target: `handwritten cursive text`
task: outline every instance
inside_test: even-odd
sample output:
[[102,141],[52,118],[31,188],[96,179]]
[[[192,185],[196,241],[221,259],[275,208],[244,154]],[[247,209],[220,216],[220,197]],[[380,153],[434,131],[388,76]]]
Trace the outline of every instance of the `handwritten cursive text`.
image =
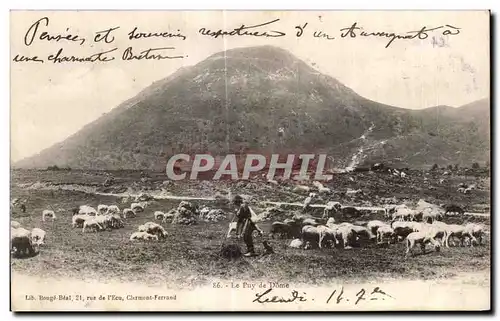
[[281,37],[286,35],[286,33],[279,31],[274,30],[268,31],[260,31],[252,30],[260,27],[270,25],[274,23],[279,21],[281,19],[276,19],[271,21],[256,25],[250,26],[245,26],[243,23],[241,26],[230,31],[224,31],[220,29],[216,31],[211,30],[206,28],[199,29],[199,33],[205,36],[209,36],[215,38],[222,36],[244,36],[267,37]]

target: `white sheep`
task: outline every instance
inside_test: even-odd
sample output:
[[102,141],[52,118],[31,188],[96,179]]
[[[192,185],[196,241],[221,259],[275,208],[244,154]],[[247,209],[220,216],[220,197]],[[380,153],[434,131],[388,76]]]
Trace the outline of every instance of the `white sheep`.
[[456,237],[460,239],[461,244],[463,245],[464,238],[465,226],[461,225],[453,224],[449,224],[446,231],[445,243],[446,247],[449,247],[450,240],[452,237]]
[[379,220],[372,220],[367,223],[367,227],[373,234],[377,234],[377,230],[382,226],[387,225],[387,224]]
[[116,205],[111,205],[109,206],[108,207],[108,214],[119,214],[120,212],[120,208]]
[[379,226],[377,230],[377,242],[381,243],[386,239],[388,244],[389,244],[392,238],[395,237],[395,233],[394,231],[389,225],[385,224],[380,226]]
[[134,212],[140,212],[144,211],[145,207],[144,203],[132,203],[130,207]]
[[72,216],[72,227],[74,228],[78,227],[79,228],[83,227],[84,222],[88,219],[93,218],[92,216],[85,214],[77,214]]
[[46,233],[45,231],[39,228],[33,228],[31,231],[31,233],[32,243],[38,246],[43,245]]
[[[162,226],[156,223],[152,222],[148,222],[140,226],[141,229],[138,231],[144,231],[150,234],[156,235],[160,238],[165,238],[168,234]],[[145,227],[145,231],[144,229]]]
[[123,218],[125,218],[133,216],[135,217],[136,215],[135,211],[129,208],[127,208],[123,210]]
[[310,187],[303,185],[296,185],[292,190],[292,192],[310,192]]
[[97,214],[102,215],[104,215],[108,210],[108,206],[103,204],[99,204],[97,207]]
[[161,211],[156,211],[155,210],[154,215],[155,220],[164,220],[165,218],[165,213]]
[[331,229],[329,226],[325,226],[321,225],[316,227],[317,232],[318,230],[319,236],[319,248],[322,248],[322,245],[323,241],[328,240],[332,241],[335,245],[337,242],[335,234],[335,230]]
[[90,206],[86,205],[83,205],[79,207],[79,211],[78,214],[86,214],[92,216],[98,215],[97,214],[97,210],[94,208]]
[[42,215],[42,221],[44,221],[45,223],[46,218],[51,218],[53,220],[57,219],[56,218],[55,212],[51,210],[43,210]]
[[102,225],[94,218],[84,220],[82,232],[85,233],[86,228],[87,230],[89,229],[92,231],[96,232],[104,229]]
[[23,228],[11,228],[11,248],[16,255],[26,254],[31,255],[35,253],[35,249],[33,247],[31,236],[31,232]]
[[406,239],[407,249],[405,255],[407,256],[414,247],[418,244],[420,244],[421,248],[423,254],[425,254],[425,248],[426,244],[431,243],[434,247],[436,251],[440,251],[440,244],[434,239],[433,234],[426,230],[418,232],[413,232],[408,235]]
[[157,235],[153,235],[146,232],[135,232],[130,236],[130,240],[158,240],[158,236]]
[[294,241],[293,239],[289,245],[289,247],[294,248],[298,248],[302,247],[303,243],[302,240],[298,239],[294,239]]
[[470,238],[470,246],[473,247],[473,244],[476,243],[480,245],[482,244],[482,238],[484,234],[486,234],[484,226],[482,224],[470,223],[465,226],[464,231],[464,235]]

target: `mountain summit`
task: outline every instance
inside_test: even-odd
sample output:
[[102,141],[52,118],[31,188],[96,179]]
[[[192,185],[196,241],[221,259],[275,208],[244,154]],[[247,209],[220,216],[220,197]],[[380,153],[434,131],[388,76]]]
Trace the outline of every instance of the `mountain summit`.
[[163,169],[169,156],[178,153],[210,153],[217,156],[232,153],[327,153],[335,158],[334,165],[342,168],[350,164],[383,161],[398,166],[422,167],[437,163],[441,165],[486,162],[489,158],[490,143],[489,122],[489,100],[483,100],[458,108],[442,106],[418,110],[410,110],[381,104],[362,97],[332,77],[322,74],[283,49],[270,46],[233,49],[215,54],[194,66],[182,68],[166,78],[156,82],[65,140],[13,165],[18,168],[45,168],[52,165],[75,168],[94,169]]

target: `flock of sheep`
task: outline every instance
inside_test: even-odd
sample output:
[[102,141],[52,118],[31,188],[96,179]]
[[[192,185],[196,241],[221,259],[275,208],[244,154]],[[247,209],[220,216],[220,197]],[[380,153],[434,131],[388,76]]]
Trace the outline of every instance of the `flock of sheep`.
[[[463,215],[464,211],[460,207],[452,205],[441,207],[420,200],[414,209],[404,205],[385,206],[385,222],[380,220],[346,222],[336,223],[347,217],[359,217],[359,210],[351,206],[343,206],[338,202],[331,201],[326,204],[321,219],[307,214],[314,199],[320,194],[331,194],[331,190],[318,182],[313,182],[316,193],[309,193],[312,188],[302,185],[295,185],[294,192],[309,192],[303,203],[303,215],[298,214],[281,222],[271,223],[270,236],[277,236],[291,239],[290,248],[340,247],[346,249],[371,242],[386,245],[405,240],[407,256],[418,244],[424,253],[426,245],[431,244],[438,252],[442,246],[456,246],[455,238],[463,247],[468,241],[468,245],[481,244],[486,232],[485,225],[473,223],[459,225],[442,223],[443,216],[452,213]],[[96,209],[86,204],[72,210],[72,228],[81,228],[83,232],[96,232],[112,229],[124,228],[124,219],[135,217],[148,206],[148,201],[143,201],[142,196],[122,211],[117,205],[98,205]],[[167,212],[155,211],[153,215],[155,221],[166,223],[169,219],[172,223],[183,224],[190,224],[197,218],[206,221],[216,221],[227,218],[221,209],[210,209],[206,207],[199,209],[188,202],[182,201],[177,208]],[[13,252],[17,254],[33,254],[44,242],[46,232],[39,228],[29,230],[22,228],[18,222],[11,221],[11,239]],[[168,234],[162,226],[154,222],[147,222],[138,227],[137,231],[132,233],[130,240],[157,240],[166,238]],[[56,213],[52,210],[42,210],[42,221],[56,220]],[[235,222],[231,222],[229,227],[227,238],[236,229]],[[459,188],[475,188],[460,185]],[[357,193],[357,191],[348,190],[348,192]],[[397,171],[398,175],[404,174]]]
[[[101,204],[97,206],[97,209],[88,205],[82,205],[71,210],[72,214],[72,228],[82,228],[82,233],[103,231],[111,229],[119,229],[125,226],[125,219],[132,217],[136,217],[138,213],[143,212],[148,205],[147,201],[131,203],[130,207],[122,210],[116,205],[107,205]],[[46,232],[36,227],[30,231],[21,227],[19,222],[11,221],[11,248],[14,254],[19,255],[32,255],[39,251],[39,245],[43,244]],[[200,218],[206,221],[216,221],[226,216],[221,209],[211,209],[205,206],[200,210],[188,202],[182,201],[177,208],[166,213],[161,211],[155,211],[153,214],[154,220],[164,223],[168,221],[173,222],[177,212],[180,216],[194,212],[198,214]],[[136,240],[143,240],[148,241],[164,239],[169,235],[160,224],[153,222],[146,222],[138,227],[137,231],[133,232],[129,238],[131,241]],[[42,222],[53,221],[57,219],[55,211],[46,209],[42,211]]]
[[[141,202],[139,203],[132,203],[130,207],[125,209],[121,212],[117,205],[107,205],[101,204],[97,206],[97,210],[89,205],[83,205],[77,208],[72,209],[72,228],[82,228],[82,233],[103,231],[109,229],[118,229],[124,227],[124,219],[128,217],[135,216],[146,208],[148,202]],[[39,228],[28,230],[22,227],[18,221],[11,221],[11,249],[14,255],[20,256],[24,255],[28,255],[32,256],[39,251],[39,247],[44,244],[46,232]],[[167,233],[161,225],[153,222],[148,222],[138,227],[138,232],[135,232],[131,235],[130,240],[156,240],[167,237]],[[53,221],[58,218],[53,210],[42,210],[42,222]],[[157,211],[153,214],[155,219],[165,221],[168,217],[164,212]]]
[[[482,244],[483,237],[487,233],[484,224],[469,223],[461,225],[453,224],[447,224],[441,221],[445,213],[455,210],[459,213],[459,209],[448,209],[444,210],[434,205],[420,200],[414,210],[406,205],[389,206],[385,207],[385,214],[386,222],[378,220],[351,223],[347,222],[337,223],[335,219],[343,208],[339,202],[330,202],[326,205],[322,219],[301,215],[296,215],[292,218],[279,222],[272,223],[270,235],[284,237],[293,239],[289,246],[293,248],[311,248],[328,246],[333,247],[340,247],[347,249],[354,246],[371,242],[382,244],[389,244],[404,240],[406,244],[406,256],[412,251],[415,246],[419,245],[424,253],[426,245],[431,244],[438,252],[442,246],[458,245],[453,240],[458,239],[460,245],[464,247],[466,240],[471,247],[475,244]],[[310,194],[304,203],[305,210],[314,196]]]
[[[144,211],[148,203],[146,202],[132,203],[130,207],[123,210],[121,216],[119,207],[115,205],[106,205],[102,204],[98,205],[97,210],[92,207],[85,205],[73,210],[72,224],[73,228],[81,227],[83,232],[90,230],[94,232],[101,231],[107,229],[116,229],[124,227],[124,219],[137,216],[137,214]],[[166,238],[167,233],[161,225],[153,222],[148,222],[139,226],[137,231],[130,236],[130,240],[157,240]],[[170,216],[160,211],[154,211],[154,219],[165,222]]]

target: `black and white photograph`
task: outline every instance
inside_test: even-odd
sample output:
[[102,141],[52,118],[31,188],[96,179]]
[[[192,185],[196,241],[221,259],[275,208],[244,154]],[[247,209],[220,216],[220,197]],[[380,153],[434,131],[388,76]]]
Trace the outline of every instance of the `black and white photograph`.
[[11,10],[10,15],[10,254],[11,310],[15,312],[66,311],[484,311],[491,310],[491,239],[490,12],[486,10],[438,11],[68,11]]

